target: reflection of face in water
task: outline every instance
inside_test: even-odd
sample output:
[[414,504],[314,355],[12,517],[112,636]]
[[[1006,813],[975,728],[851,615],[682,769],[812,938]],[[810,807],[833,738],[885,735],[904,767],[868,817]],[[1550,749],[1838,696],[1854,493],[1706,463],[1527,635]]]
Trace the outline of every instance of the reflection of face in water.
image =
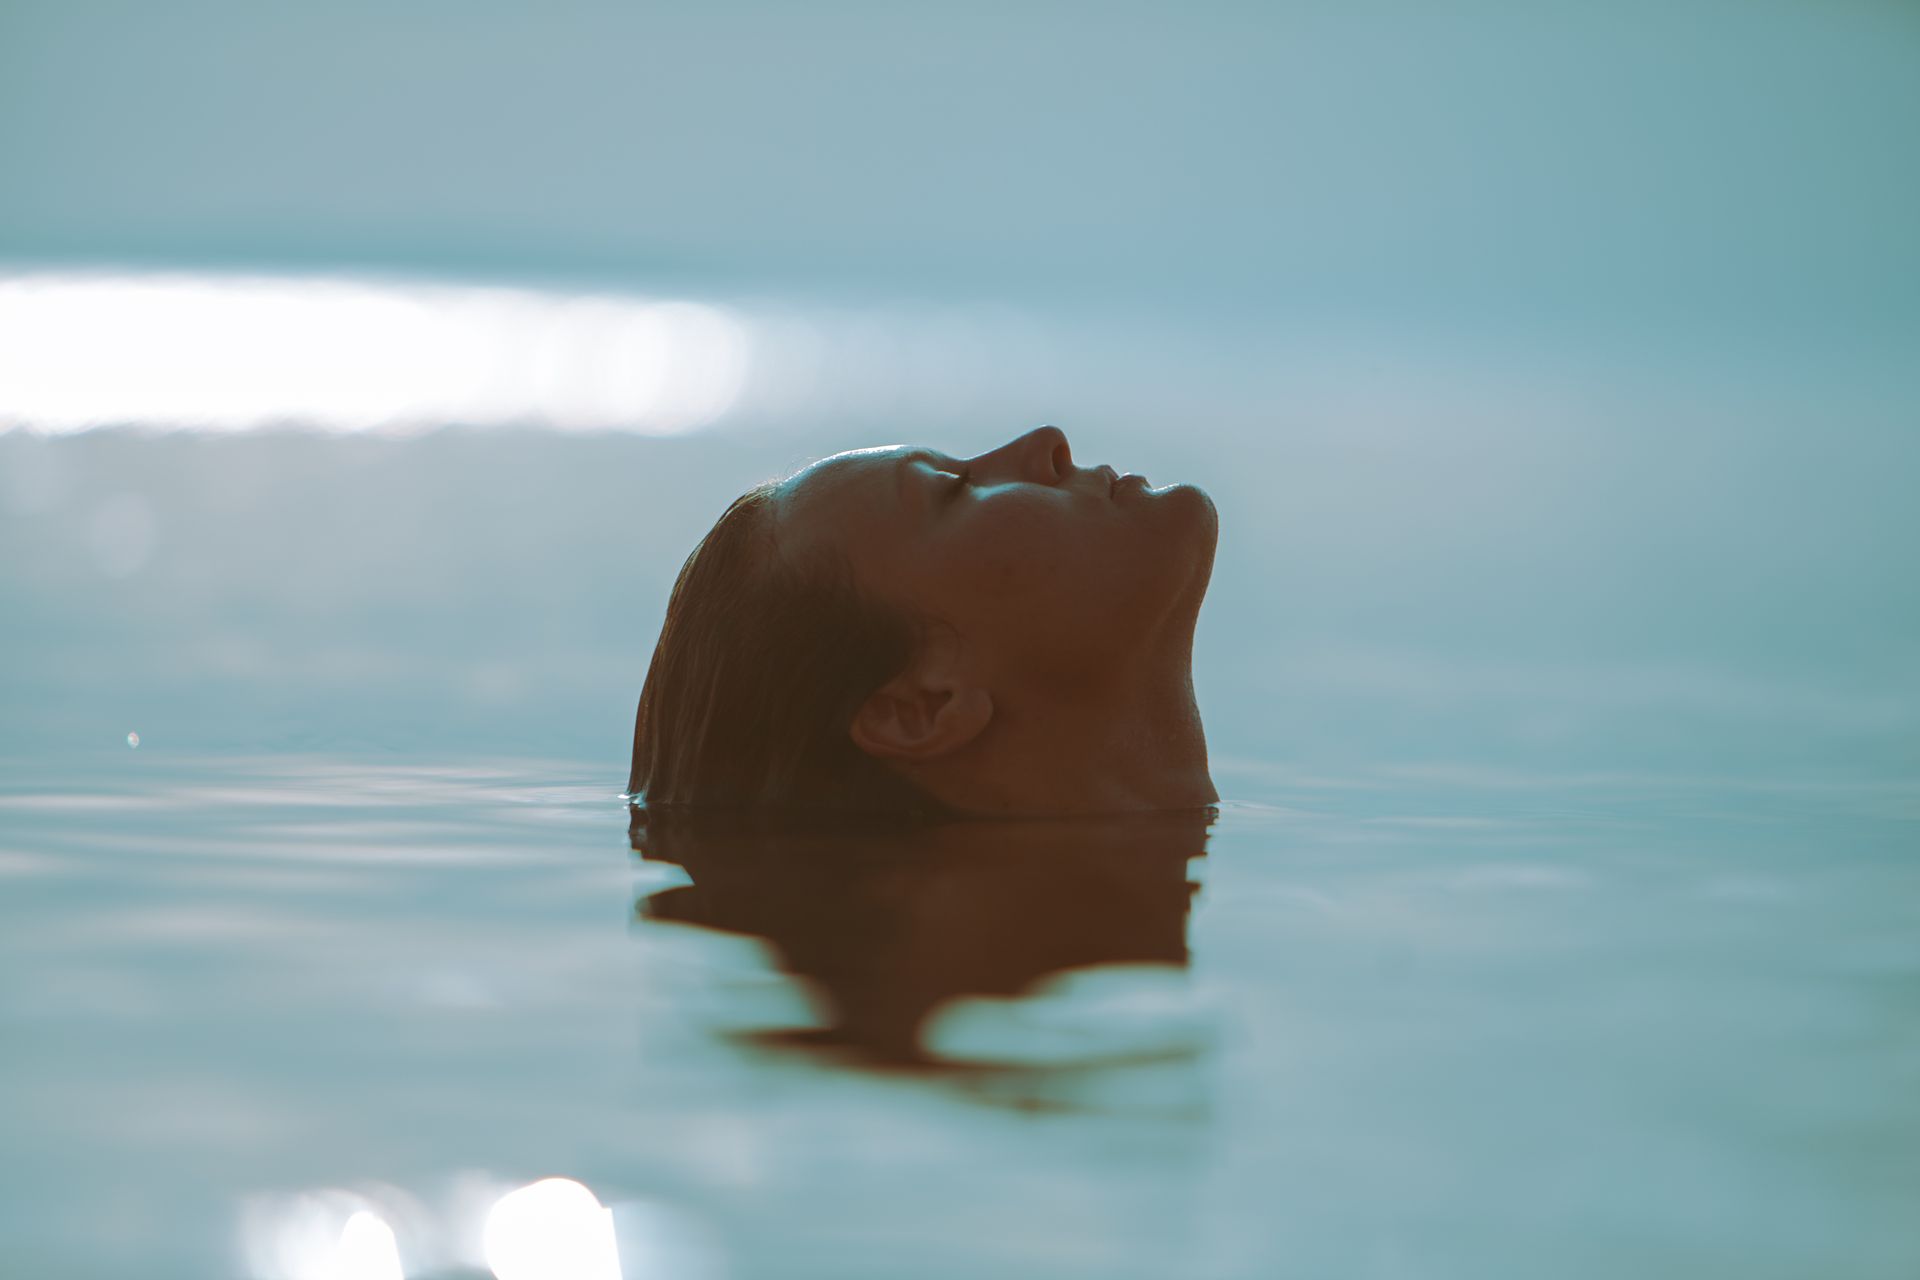
[[1188,877],[1188,860],[1204,852],[1210,810],[1079,821],[980,822],[777,830],[749,818],[650,814],[636,806],[631,831],[635,849],[649,859],[679,863],[693,881],[642,899],[636,910],[643,919],[696,925],[765,939],[788,971],[816,990],[830,1023],[804,1037],[889,1061],[931,1061],[922,1033],[930,1013],[956,998],[1016,996],[1056,975],[1103,965],[1186,966],[1186,922],[1194,886]]

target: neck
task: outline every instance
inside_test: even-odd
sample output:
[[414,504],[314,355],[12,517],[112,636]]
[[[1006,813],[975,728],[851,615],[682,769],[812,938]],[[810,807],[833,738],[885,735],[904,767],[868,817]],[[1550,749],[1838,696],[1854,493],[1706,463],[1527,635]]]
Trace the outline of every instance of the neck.
[[916,771],[913,779],[936,798],[960,811],[988,815],[1085,815],[1199,808],[1219,799],[1208,770],[1205,740],[1187,662],[1161,664],[1157,677],[1128,673],[1107,684],[1098,695],[1069,700],[1037,693],[997,704],[993,725],[963,753]]

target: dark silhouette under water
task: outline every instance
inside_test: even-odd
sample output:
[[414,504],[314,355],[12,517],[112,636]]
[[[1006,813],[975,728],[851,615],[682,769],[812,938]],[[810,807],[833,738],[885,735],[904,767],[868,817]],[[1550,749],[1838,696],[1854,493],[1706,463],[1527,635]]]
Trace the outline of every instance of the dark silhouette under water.
[[956,997],[1019,995],[1050,976],[1095,966],[1148,964],[1184,967],[1189,959],[1185,933],[1195,886],[1187,862],[1204,853],[1212,809],[1089,820],[795,822],[744,813],[698,815],[632,808],[631,845],[643,858],[681,865],[693,881],[641,898],[636,915],[766,939],[786,969],[817,992],[829,1025],[789,1039],[847,1050],[874,1061],[929,1063],[920,1033],[930,1014]]

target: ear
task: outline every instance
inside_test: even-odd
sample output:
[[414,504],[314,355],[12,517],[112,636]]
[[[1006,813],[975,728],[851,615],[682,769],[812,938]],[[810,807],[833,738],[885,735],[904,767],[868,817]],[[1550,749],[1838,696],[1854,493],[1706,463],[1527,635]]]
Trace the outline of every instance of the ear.
[[849,733],[857,746],[871,756],[918,762],[929,761],[961,748],[978,736],[993,717],[992,696],[983,688],[946,678],[931,678],[924,672],[908,671],[895,678],[869,696],[854,717]]

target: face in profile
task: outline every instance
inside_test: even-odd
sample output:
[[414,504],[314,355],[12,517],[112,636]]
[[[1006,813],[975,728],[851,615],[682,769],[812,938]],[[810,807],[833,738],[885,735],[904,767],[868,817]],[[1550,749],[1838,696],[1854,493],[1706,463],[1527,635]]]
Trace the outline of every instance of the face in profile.
[[675,584],[636,715],[629,791],[659,805],[996,815],[1079,815],[1181,809],[1215,801],[1190,671],[1194,625],[1211,571],[1217,524],[1212,502],[1198,489],[1076,464],[1064,433],[1046,426],[972,458],[898,445],[835,455],[736,499],[689,558]]
[[862,588],[931,622],[953,636],[969,677],[1008,694],[1039,682],[1068,687],[1099,682],[1155,662],[1185,663],[1193,624],[1210,575],[1217,525],[1213,504],[1200,489],[1184,485],[1154,487],[1143,477],[1075,463],[1066,434],[1044,426],[978,456],[962,458],[925,448],[894,446],[838,454],[808,467],[779,486],[775,524],[781,556],[798,560],[823,551],[845,559]]

